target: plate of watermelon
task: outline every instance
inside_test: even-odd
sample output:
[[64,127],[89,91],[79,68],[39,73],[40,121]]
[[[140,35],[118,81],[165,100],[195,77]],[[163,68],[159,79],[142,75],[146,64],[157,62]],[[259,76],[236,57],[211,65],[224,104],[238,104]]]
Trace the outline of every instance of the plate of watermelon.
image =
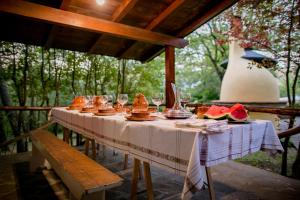
[[249,118],[248,111],[245,109],[244,105],[238,103],[229,108],[224,106],[220,106],[212,105],[204,114],[204,118],[210,119],[221,120],[228,119],[228,122],[231,123],[250,123]]

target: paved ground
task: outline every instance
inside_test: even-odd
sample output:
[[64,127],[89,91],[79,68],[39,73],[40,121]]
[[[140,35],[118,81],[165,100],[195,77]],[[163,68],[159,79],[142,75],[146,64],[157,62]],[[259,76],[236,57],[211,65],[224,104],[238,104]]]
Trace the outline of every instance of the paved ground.
[[[212,173],[217,199],[227,200],[262,199],[278,200],[299,199],[300,193],[300,181],[280,176],[271,172],[234,162],[229,162],[212,168]],[[22,199],[44,199],[55,199],[51,189],[40,172],[32,174],[28,172],[29,165],[28,161],[31,155],[30,152],[11,157],[0,158],[0,199],[16,199],[17,195],[22,196]],[[151,167],[151,170],[153,182],[155,199],[173,200],[180,199],[180,194],[183,184],[183,178],[167,172],[158,168]],[[125,180],[123,185],[107,192],[107,199],[121,200],[130,198],[130,192],[131,170],[128,171],[122,175]],[[98,161],[109,167],[112,171],[116,172],[121,170],[123,166],[111,164],[122,160],[123,155],[119,154],[115,157],[110,150],[104,159],[103,155],[98,156]],[[139,183],[138,199],[147,199],[145,187],[142,179]],[[208,192],[209,191],[205,190],[197,193],[193,199],[209,199]],[[16,185],[19,189],[15,191]]]

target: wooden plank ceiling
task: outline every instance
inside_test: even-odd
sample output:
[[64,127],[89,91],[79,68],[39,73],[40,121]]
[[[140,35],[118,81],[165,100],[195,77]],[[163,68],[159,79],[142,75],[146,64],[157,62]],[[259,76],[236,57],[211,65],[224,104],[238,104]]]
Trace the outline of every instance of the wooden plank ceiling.
[[235,3],[238,0],[105,0],[104,5],[97,5],[96,0],[0,0],[0,19],[3,27],[0,33],[0,40],[5,41],[12,41],[41,46],[48,48],[58,48],[111,56],[119,58],[132,59],[139,60],[143,62],[150,60],[162,52],[165,46],[171,46],[182,48],[188,44],[183,38],[213,17]]

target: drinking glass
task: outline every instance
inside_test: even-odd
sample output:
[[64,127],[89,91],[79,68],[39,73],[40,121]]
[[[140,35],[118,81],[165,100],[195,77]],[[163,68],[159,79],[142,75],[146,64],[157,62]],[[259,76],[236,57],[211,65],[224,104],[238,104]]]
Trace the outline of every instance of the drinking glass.
[[185,110],[186,108],[186,104],[188,104],[190,102],[191,98],[191,94],[189,93],[181,93],[180,99],[181,97],[181,103],[183,104],[184,108]]
[[123,114],[123,109],[125,104],[127,103],[128,99],[128,95],[126,94],[119,94],[118,97],[117,101],[121,104],[122,108],[122,112]]
[[106,95],[102,95],[101,94],[100,99],[101,106],[105,108],[106,106],[107,101],[108,103],[108,96]]
[[164,99],[164,97],[163,93],[157,93],[152,96],[152,100],[153,104],[155,104],[157,107],[157,111],[159,114],[159,106],[163,103]]
[[108,107],[112,107],[113,105],[113,98],[114,100],[113,95],[107,95],[107,105]]
[[89,108],[93,107],[93,96],[92,95],[88,95],[84,98],[86,98],[86,103],[85,107]]

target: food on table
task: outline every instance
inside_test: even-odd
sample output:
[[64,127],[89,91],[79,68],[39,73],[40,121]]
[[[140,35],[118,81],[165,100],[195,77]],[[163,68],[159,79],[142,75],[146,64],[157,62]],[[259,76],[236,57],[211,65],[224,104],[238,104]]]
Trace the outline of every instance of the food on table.
[[96,111],[98,110],[93,107],[83,107],[81,110],[81,112],[98,112]]
[[114,108],[110,107],[102,107],[98,109],[98,112],[93,113],[98,116],[111,116],[116,114],[116,110]]
[[131,111],[131,109],[130,108],[125,106],[123,108],[122,104],[121,104],[117,101],[115,105],[113,106],[116,112],[125,112],[130,113]]
[[204,118],[204,113],[206,113],[208,111],[209,107],[207,106],[200,106],[202,107],[198,107],[196,111],[197,117],[197,118],[202,119]]
[[246,121],[248,118],[249,117],[248,112],[242,104],[235,104],[235,105],[231,107],[228,113],[228,118],[229,120],[238,121]]
[[99,108],[102,106],[103,106],[101,102],[102,102],[102,96],[95,96],[93,101],[93,105],[94,107]]
[[147,111],[148,109],[148,105],[149,105],[147,100],[145,96],[143,94],[139,93],[135,96],[133,103],[133,111]]
[[234,105],[230,108],[222,106],[220,106],[212,105],[208,110],[208,111],[204,113],[204,118],[215,119],[217,120],[224,119],[228,118],[229,120],[236,121],[246,121],[248,118],[248,112],[243,105],[238,103]]
[[126,116],[127,121],[128,120],[137,121],[151,121],[157,119],[155,118],[157,117],[149,115],[155,110],[157,109],[153,108],[148,108],[148,102],[146,98],[143,94],[140,93],[136,95],[133,102],[133,107],[131,113],[130,113],[131,115]]
[[131,116],[132,116],[140,118],[146,118],[150,116],[150,112],[146,111],[133,111],[131,112]]
[[153,113],[157,112],[157,108],[152,107],[148,107],[148,112]]
[[229,108],[223,106],[219,106],[213,105],[208,109],[208,111],[204,113],[204,118],[214,119],[218,120],[222,119],[226,119],[227,117],[227,113],[228,115]]
[[98,112],[101,113],[115,113],[116,112],[114,108],[106,107],[108,108],[102,108],[98,109]]
[[86,101],[84,96],[79,96],[75,97],[72,101],[72,103],[68,108],[68,109],[73,110],[81,110],[82,108],[83,107],[84,107]]
[[164,108],[162,113],[167,113],[170,109],[171,108]]

